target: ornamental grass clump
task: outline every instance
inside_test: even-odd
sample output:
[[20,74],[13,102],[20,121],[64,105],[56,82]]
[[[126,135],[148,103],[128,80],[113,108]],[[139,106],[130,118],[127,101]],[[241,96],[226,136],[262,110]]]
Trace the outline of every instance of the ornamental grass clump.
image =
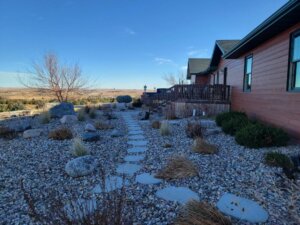
[[291,159],[286,155],[281,153],[275,152],[269,152],[265,154],[265,162],[267,165],[284,168],[287,169],[293,169],[294,167],[294,165]]
[[78,109],[77,116],[78,121],[85,121],[86,120],[85,115],[86,114],[84,109],[80,109],[79,111]]
[[230,225],[232,224],[229,218],[225,217],[217,208],[210,204],[205,202],[201,202],[194,200],[190,200],[179,213],[179,215],[175,221],[174,225]]
[[47,136],[51,139],[57,140],[61,140],[72,139],[73,138],[73,134],[71,130],[69,128],[65,127],[61,127],[59,128],[58,128],[54,130],[50,131],[49,135]]
[[167,136],[171,135],[171,128],[168,121],[162,121],[160,125],[159,131],[160,129],[160,134],[163,136]]
[[151,123],[151,127],[154,129],[160,129],[160,125],[161,125],[160,121],[154,121]]
[[169,160],[166,166],[157,173],[155,177],[158,178],[169,180],[174,179],[178,179],[191,177],[198,176],[198,172],[196,167],[195,166],[192,161],[191,161],[185,157],[181,156],[176,156],[174,157],[169,159]]
[[206,154],[213,154],[217,153],[218,150],[216,146],[208,143],[202,138],[196,138],[194,141],[192,148],[193,151],[197,153]]
[[39,116],[39,120],[41,124],[48,124],[51,120],[51,116],[49,111],[46,111],[42,112]]
[[99,130],[106,130],[111,129],[114,127],[108,123],[105,122],[101,120],[97,121],[95,123],[95,128]]
[[17,133],[12,129],[6,126],[0,126],[0,138],[9,139],[9,140],[11,139],[15,139],[13,138],[17,137]]
[[80,138],[75,138],[73,141],[72,148],[71,146],[72,154],[77,157],[78,157],[86,155],[90,154],[89,153],[88,149],[87,149]]
[[200,123],[193,122],[195,123],[189,122],[186,127],[186,133],[187,137],[192,138],[202,137],[202,128],[200,124]]

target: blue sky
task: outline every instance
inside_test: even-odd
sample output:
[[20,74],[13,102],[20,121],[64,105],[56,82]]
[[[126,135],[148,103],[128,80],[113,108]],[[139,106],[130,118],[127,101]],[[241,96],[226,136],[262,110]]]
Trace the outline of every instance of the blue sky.
[[249,1],[233,0],[94,0],[0,0],[0,87],[20,86],[16,78],[16,73],[25,76],[33,61],[40,61],[46,52],[55,52],[63,62],[70,63],[78,62],[87,76],[92,80],[96,80],[95,87],[106,88],[134,88],[141,89],[145,83],[150,88],[167,86],[162,77],[165,73],[176,73],[185,68],[189,57],[210,57],[214,43],[216,39],[239,39],[243,37],[284,4],[288,0],[253,0]]

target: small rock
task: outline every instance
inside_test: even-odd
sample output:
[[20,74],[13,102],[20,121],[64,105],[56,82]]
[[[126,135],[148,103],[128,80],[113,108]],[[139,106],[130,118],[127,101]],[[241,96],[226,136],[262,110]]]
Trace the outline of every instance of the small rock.
[[85,130],[85,131],[92,132],[96,132],[96,129],[92,124],[88,123],[87,125],[86,123]]
[[31,138],[40,136],[43,132],[43,130],[41,129],[32,129],[24,131],[23,136],[25,138]]
[[60,120],[61,123],[64,124],[71,124],[78,121],[77,117],[74,115],[64,115]]
[[65,171],[69,176],[73,177],[77,177],[84,176],[90,174],[94,171],[97,166],[97,160],[93,157],[89,155],[85,156],[84,156],[76,158],[68,162],[65,167]]
[[111,137],[120,137],[124,136],[124,133],[122,131],[114,129],[111,134]]
[[82,136],[82,140],[87,142],[91,142],[98,141],[100,138],[101,137],[97,134],[93,132],[87,132],[89,133],[84,133]]

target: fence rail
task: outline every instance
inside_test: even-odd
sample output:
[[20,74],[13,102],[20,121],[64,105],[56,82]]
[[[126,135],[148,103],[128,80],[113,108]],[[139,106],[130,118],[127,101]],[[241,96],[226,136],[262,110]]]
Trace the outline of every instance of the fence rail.
[[177,101],[194,102],[220,103],[230,103],[230,86],[226,85],[207,85],[203,86],[203,85],[192,84],[190,85],[176,85],[171,87],[167,89],[157,89],[157,92],[145,92],[142,97],[143,102],[148,105],[155,104],[159,104],[165,102]]

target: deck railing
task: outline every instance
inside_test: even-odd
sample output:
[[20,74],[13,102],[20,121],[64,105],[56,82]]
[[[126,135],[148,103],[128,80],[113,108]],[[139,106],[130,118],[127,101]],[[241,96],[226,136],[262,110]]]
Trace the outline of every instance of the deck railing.
[[158,104],[164,102],[178,101],[191,102],[196,102],[219,103],[230,103],[230,86],[226,85],[204,85],[206,86],[195,84],[191,84],[189,85],[175,85],[170,88],[166,89],[157,89],[157,92],[145,92],[142,97],[142,99],[145,104]]

